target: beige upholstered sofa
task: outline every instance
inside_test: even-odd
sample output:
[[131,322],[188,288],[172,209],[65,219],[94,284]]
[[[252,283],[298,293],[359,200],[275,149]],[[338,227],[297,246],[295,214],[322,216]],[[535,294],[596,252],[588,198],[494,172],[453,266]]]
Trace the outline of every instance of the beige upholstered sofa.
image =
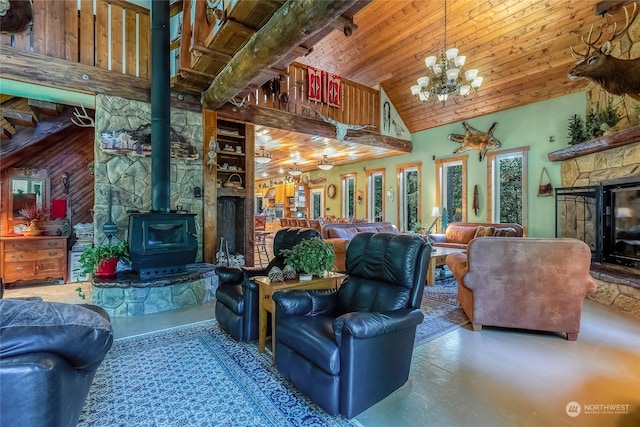
[[476,223],[454,222],[448,225],[444,234],[431,234],[430,237],[434,240],[432,246],[437,247],[446,247],[460,249],[465,249],[470,241],[476,237],[488,236],[505,237],[522,237],[524,230],[519,224],[511,223]]
[[458,282],[458,297],[460,304],[472,323],[474,330],[479,331],[482,325],[566,333],[567,340],[576,341],[580,329],[580,323],[583,301],[587,295],[595,291],[596,285],[590,274],[591,252],[586,244],[576,239],[509,238],[508,237],[474,238],[469,244],[466,253],[449,254],[445,262]]
[[345,272],[345,264],[346,252],[349,242],[357,233],[364,232],[378,232],[399,233],[397,227],[393,224],[389,222],[378,222],[374,223],[327,223],[322,226],[321,233],[324,240],[333,244],[336,255],[335,269],[340,272]]

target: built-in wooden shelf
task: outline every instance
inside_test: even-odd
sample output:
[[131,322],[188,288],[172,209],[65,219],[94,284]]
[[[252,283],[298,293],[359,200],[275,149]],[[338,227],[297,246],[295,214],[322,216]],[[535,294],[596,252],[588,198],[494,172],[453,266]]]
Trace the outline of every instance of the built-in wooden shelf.
[[597,138],[556,151],[549,153],[548,157],[550,161],[562,161],[602,151],[627,145],[640,141],[640,124],[632,127],[625,129],[615,133]]

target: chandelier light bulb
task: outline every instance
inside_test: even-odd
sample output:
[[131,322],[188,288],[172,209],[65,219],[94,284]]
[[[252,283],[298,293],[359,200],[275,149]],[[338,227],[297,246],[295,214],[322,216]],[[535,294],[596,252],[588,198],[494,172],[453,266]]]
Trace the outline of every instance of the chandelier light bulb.
[[472,87],[468,85],[464,85],[460,87],[460,94],[464,97],[466,97],[470,92],[471,88]]
[[465,64],[466,58],[466,56],[462,55],[455,58],[454,62],[457,67],[461,67]]
[[411,86],[411,89],[412,95],[416,96],[420,93],[421,89],[422,88],[418,85],[413,85],[415,86]]
[[477,69],[470,69],[472,70],[467,70],[465,73],[465,77],[468,81],[472,81],[473,80],[477,77],[478,71]]
[[476,89],[480,86],[483,80],[483,78],[481,77],[477,77],[475,78],[474,78],[471,84],[472,87]]
[[456,48],[451,48],[446,51],[446,58],[450,60],[456,58],[456,57],[458,54],[458,49]]
[[458,77],[459,73],[460,70],[456,68],[451,68],[450,70],[449,68],[446,72],[447,79],[451,81],[455,81]]
[[420,88],[422,88],[427,87],[430,79],[428,79],[430,78],[425,76],[417,79],[418,84]]
[[255,159],[256,163],[260,164],[264,164],[269,163],[272,159],[272,158],[271,154],[267,152],[264,146],[260,146],[259,150],[257,151],[255,155]]
[[428,68],[432,68],[436,63],[436,57],[434,56],[430,56],[426,58],[425,59],[425,63],[427,67]]

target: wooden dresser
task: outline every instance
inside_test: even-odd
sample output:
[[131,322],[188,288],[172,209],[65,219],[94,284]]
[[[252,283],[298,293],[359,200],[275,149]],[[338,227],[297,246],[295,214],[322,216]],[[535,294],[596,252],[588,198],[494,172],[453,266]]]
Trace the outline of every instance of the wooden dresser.
[[67,258],[67,236],[41,236],[27,237],[20,236],[16,237],[0,237],[0,256],[1,268],[0,273],[5,284],[18,280],[26,280],[52,278],[62,278],[65,283],[68,279]]

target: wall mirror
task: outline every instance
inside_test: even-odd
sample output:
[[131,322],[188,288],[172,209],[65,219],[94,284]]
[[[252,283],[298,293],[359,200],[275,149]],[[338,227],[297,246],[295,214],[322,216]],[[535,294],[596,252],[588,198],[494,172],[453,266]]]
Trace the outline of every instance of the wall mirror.
[[4,176],[2,189],[3,219],[8,228],[3,230],[4,233],[10,232],[14,224],[25,223],[25,219],[20,214],[20,210],[26,208],[33,206],[39,206],[47,213],[49,209],[50,198],[50,186],[49,175],[47,169],[16,168],[12,168]]

